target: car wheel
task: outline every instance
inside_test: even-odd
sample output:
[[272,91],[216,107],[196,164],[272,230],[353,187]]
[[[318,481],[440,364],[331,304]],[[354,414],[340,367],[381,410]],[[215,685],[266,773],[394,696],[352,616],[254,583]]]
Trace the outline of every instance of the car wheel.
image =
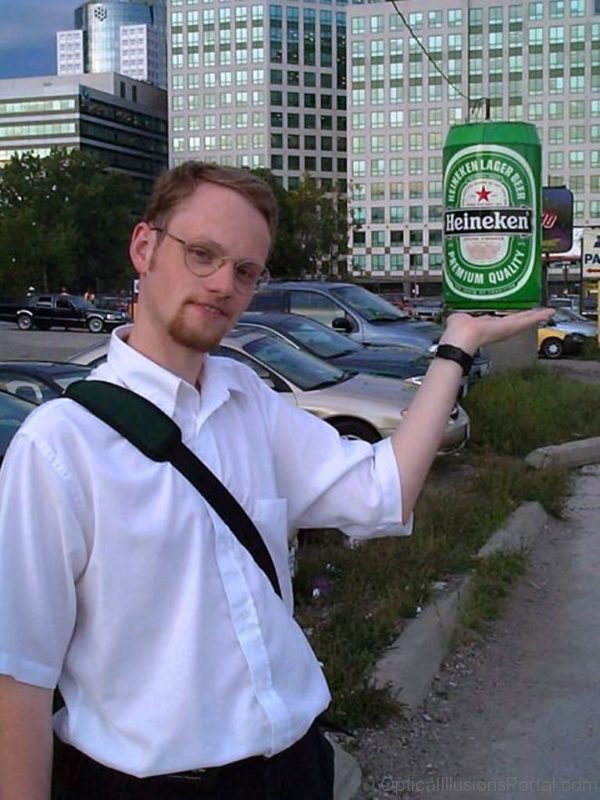
[[341,437],[353,440],[362,440],[370,443],[374,443],[382,439],[376,430],[367,424],[356,420],[341,420],[337,421],[333,420],[330,424],[337,430]]
[[17,318],[17,324],[19,329],[24,331],[32,329],[33,325],[33,319],[31,315],[27,314],[20,314]]
[[542,355],[547,358],[554,359],[560,358],[563,354],[563,345],[560,339],[551,337],[544,340],[542,344],[541,351]]
[[95,317],[88,320],[88,327],[91,333],[101,333],[103,329],[103,323],[101,319]]

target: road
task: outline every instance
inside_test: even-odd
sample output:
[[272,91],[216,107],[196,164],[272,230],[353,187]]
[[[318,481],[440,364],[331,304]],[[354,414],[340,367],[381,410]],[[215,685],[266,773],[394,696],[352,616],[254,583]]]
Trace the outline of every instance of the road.
[[96,345],[109,338],[109,334],[94,334],[84,331],[71,330],[66,332],[58,329],[49,331],[21,331],[13,324],[0,322],[0,360],[13,359],[29,359],[62,360],[91,345]]

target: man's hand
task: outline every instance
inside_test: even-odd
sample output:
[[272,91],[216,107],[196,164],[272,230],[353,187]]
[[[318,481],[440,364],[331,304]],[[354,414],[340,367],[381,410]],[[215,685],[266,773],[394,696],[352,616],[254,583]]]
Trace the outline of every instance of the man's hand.
[[443,335],[441,336],[440,343],[447,343],[463,349],[472,355],[480,347],[507,339],[547,321],[555,313],[555,309],[549,308],[539,308],[530,310],[496,315],[488,314],[474,315],[462,312],[453,313],[448,317]]

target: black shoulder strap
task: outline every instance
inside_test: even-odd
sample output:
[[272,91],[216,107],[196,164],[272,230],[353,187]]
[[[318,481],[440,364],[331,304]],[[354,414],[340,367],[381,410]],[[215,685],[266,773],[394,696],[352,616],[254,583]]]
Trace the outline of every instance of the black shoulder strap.
[[248,515],[235,498],[211,471],[182,441],[180,429],[172,419],[155,405],[140,395],[119,385],[97,380],[82,380],[70,384],[65,392],[65,396],[78,402],[131,442],[145,455],[155,461],[172,463],[205,498],[251,555],[270,580],[275,592],[281,597],[281,589],[271,556],[258,530]]

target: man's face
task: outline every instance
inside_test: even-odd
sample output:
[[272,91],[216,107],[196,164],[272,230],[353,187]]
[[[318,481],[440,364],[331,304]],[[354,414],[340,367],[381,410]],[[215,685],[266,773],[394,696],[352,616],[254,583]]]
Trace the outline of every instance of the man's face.
[[[155,334],[165,334],[173,344],[196,351],[207,352],[215,348],[250,303],[252,290],[241,290],[235,279],[232,262],[248,261],[264,265],[270,246],[270,232],[266,220],[247,200],[231,189],[213,184],[202,184],[176,211],[164,227],[162,235],[155,231],[145,230],[148,240],[148,267],[143,277],[143,293],[140,297],[149,313]],[[210,276],[198,277],[186,267],[185,247],[172,236],[191,244],[201,241],[213,245],[216,250],[231,258]]]

